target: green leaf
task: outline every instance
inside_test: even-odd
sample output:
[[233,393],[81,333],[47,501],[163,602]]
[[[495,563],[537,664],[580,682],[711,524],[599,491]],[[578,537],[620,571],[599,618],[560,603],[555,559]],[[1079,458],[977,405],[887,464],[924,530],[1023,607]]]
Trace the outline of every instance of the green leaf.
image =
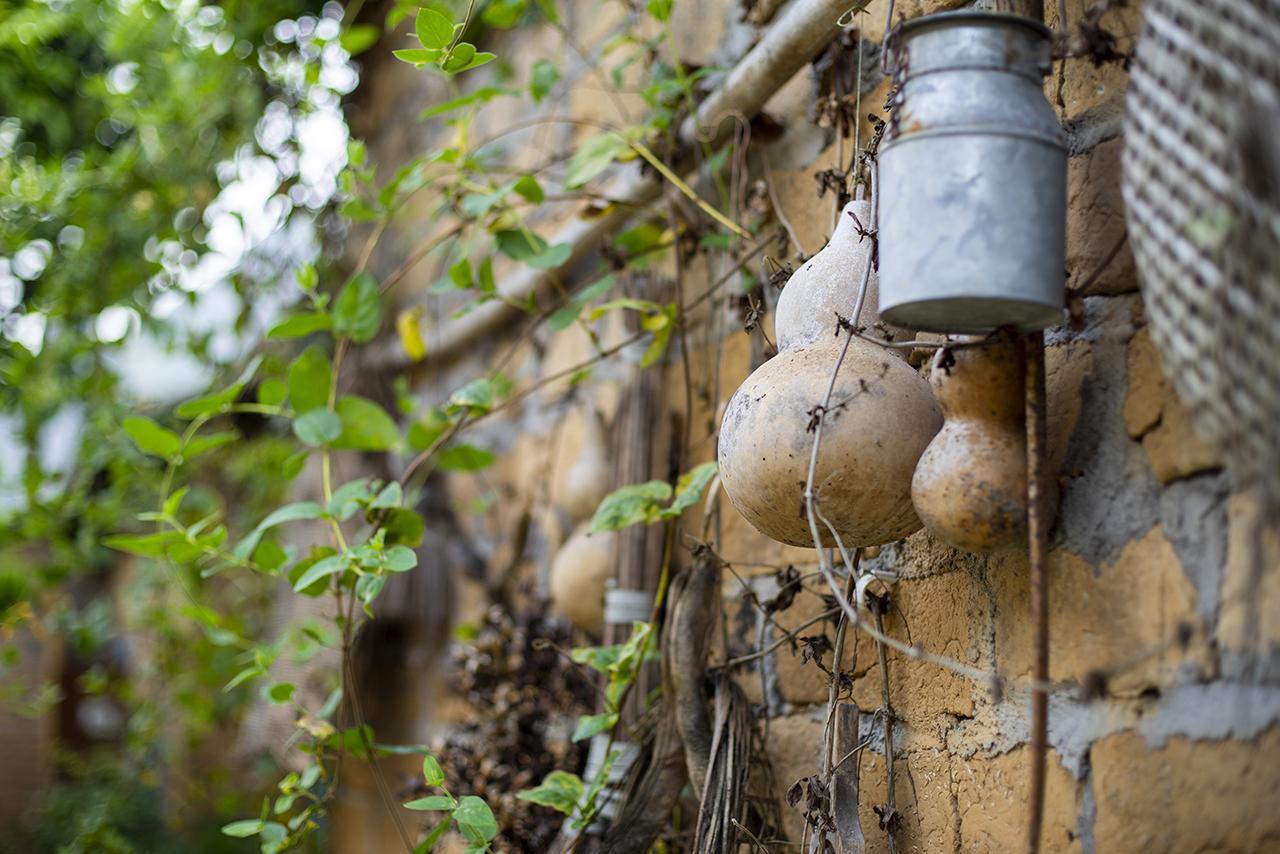
[[287,382],[289,399],[295,412],[303,413],[325,406],[328,400],[332,369],[328,356],[317,346],[313,345],[305,350],[290,364],[287,375]]
[[388,549],[384,556],[383,567],[389,572],[400,572],[409,571],[418,565],[418,559],[416,553],[411,549],[401,544]]
[[620,156],[629,150],[629,145],[622,137],[612,132],[606,132],[588,140],[574,153],[567,166],[565,178],[565,189],[573,189],[583,186],[604,171]]
[[619,717],[617,713],[603,713],[592,715],[580,716],[571,739],[574,743],[588,739],[598,734],[610,730],[617,724]]
[[427,64],[436,62],[442,53],[442,49],[431,49],[413,48],[411,49],[402,49],[394,50],[393,54],[396,58],[419,67]]
[[427,786],[434,787],[439,787],[443,785],[445,780],[445,776],[441,767],[434,756],[428,755],[423,758],[423,775]]
[[540,269],[555,269],[568,262],[572,254],[572,246],[567,243],[559,243],[548,247],[542,252],[532,258],[526,259],[526,263],[533,267]]
[[373,617],[372,604],[380,594],[385,586],[387,576],[375,575],[362,575],[356,580],[355,591],[356,595],[361,603],[365,612],[368,616]]
[[450,426],[451,421],[444,411],[438,408],[432,408],[427,410],[410,426],[407,437],[408,444],[415,451],[422,451],[427,449],[439,439]]
[[673,6],[673,0],[648,0],[647,8],[651,15],[659,21],[665,22],[670,20]]
[[371,501],[375,494],[372,481],[368,478],[358,478],[339,487],[333,492],[327,508],[328,513],[341,521],[347,520]]
[[440,103],[428,108],[419,114],[419,119],[423,120],[474,104],[487,102],[501,95],[507,94],[506,90],[492,86],[483,86],[471,92]]
[[663,308],[662,314],[648,317],[642,321],[642,328],[654,332],[654,338],[640,360],[640,367],[648,367],[661,359],[667,347],[676,324],[676,320],[678,308],[673,302]]
[[539,255],[547,249],[547,242],[535,234],[520,230],[509,229],[496,232],[494,236],[498,250],[514,260],[524,262]]
[[473,276],[471,264],[469,258],[464,257],[450,266],[448,273],[451,282],[459,289],[469,289],[473,281]]
[[272,527],[292,521],[305,520],[321,518],[324,514],[324,508],[317,503],[308,501],[289,504],[277,509],[264,518],[236,548],[233,553],[238,558],[244,560],[254,552],[263,534]]
[[282,704],[289,702],[293,695],[296,689],[295,685],[288,683],[277,683],[271,686],[267,692],[267,696],[271,703]]
[[127,535],[117,535],[104,538],[104,544],[109,548],[144,557],[161,557],[166,554],[168,547],[183,540],[182,534],[177,531],[165,531],[152,534],[139,536]]
[[553,87],[560,80],[560,73],[558,68],[548,60],[540,59],[534,63],[531,73],[529,88],[530,94],[536,104],[549,95]]
[[197,436],[191,439],[182,449],[182,456],[186,461],[216,448],[237,441],[242,437],[235,431],[223,431],[204,436]]
[[478,448],[468,444],[456,444],[443,449],[439,454],[437,460],[438,467],[444,471],[477,471],[489,467],[495,460],[494,454],[486,450]]
[[403,493],[399,482],[393,480],[384,487],[378,494],[370,505],[370,509],[398,508],[402,502],[403,498]]
[[588,304],[609,292],[616,283],[616,277],[610,273],[571,297],[567,305],[553,313],[547,322],[552,331],[561,331],[574,323]]
[[446,73],[453,74],[464,70],[477,54],[475,46],[467,42],[459,42],[442,60],[441,67]]
[[417,846],[413,849],[413,854],[427,854],[433,850],[435,846],[443,837],[448,830],[451,824],[450,820],[447,818],[430,831]]
[[245,838],[258,835],[262,830],[264,826],[264,822],[260,820],[241,820],[224,825],[220,831],[225,835],[240,838]]
[[591,532],[619,530],[640,523],[648,523],[659,519],[664,503],[672,497],[672,487],[664,481],[653,480],[646,483],[628,485],[612,492],[601,502],[591,522]]
[[344,287],[334,303],[333,318],[334,331],[341,335],[348,335],[358,343],[365,343],[373,339],[377,333],[380,325],[381,308],[377,282],[370,274],[362,272],[353,277]]
[[263,381],[259,386],[257,392],[257,399],[259,403],[268,406],[281,406],[288,395],[288,388],[282,380],[271,378]]
[[523,198],[534,204],[541,204],[545,198],[545,194],[539,182],[531,175],[523,175],[513,183],[512,189]]
[[381,35],[381,29],[375,25],[369,24],[361,24],[350,27],[340,38],[340,45],[350,56],[356,56],[376,44]]
[[418,11],[415,21],[415,32],[420,43],[427,49],[446,49],[452,40],[454,32],[454,25],[450,18],[433,8],[423,8]]
[[177,456],[181,446],[181,439],[177,434],[146,417],[134,416],[125,419],[123,423],[124,430],[142,452],[166,458]]
[[390,511],[384,522],[385,542],[389,545],[404,545],[415,548],[421,545],[425,529],[425,522],[419,514],[407,508],[399,508]]
[[293,590],[301,592],[320,580],[345,570],[345,561],[341,555],[332,555],[318,561],[307,569],[293,584]]
[[339,399],[337,403],[337,414],[340,420],[341,433],[332,443],[333,448],[379,451],[389,450],[399,446],[401,439],[400,431],[394,420],[379,404],[362,397],[350,395]]
[[717,462],[711,461],[700,465],[681,476],[677,483],[675,498],[671,505],[661,513],[666,518],[678,518],[684,510],[698,502],[707,486],[716,476],[718,469]]
[[293,431],[301,441],[311,446],[322,446],[339,438],[343,432],[343,423],[337,414],[325,408],[316,408],[300,416],[293,421]]
[[582,801],[585,789],[582,779],[575,774],[556,769],[547,775],[542,782],[535,788],[519,792],[516,798],[553,809],[571,816]]
[[453,812],[453,818],[465,835],[468,827],[485,842],[493,839],[497,834],[498,829],[496,821],[490,808],[481,798],[474,796],[466,796],[461,799]]
[[291,339],[303,337],[314,333],[332,328],[333,320],[329,315],[321,313],[308,313],[289,317],[274,326],[268,333],[268,338],[277,339]]
[[457,803],[451,796],[437,795],[414,800],[403,804],[406,809],[418,811],[450,811],[454,809]]
[[507,384],[497,379],[480,378],[453,392],[447,403],[447,410],[450,415],[465,412],[472,416],[483,415],[490,411],[496,403],[501,390],[499,386]]

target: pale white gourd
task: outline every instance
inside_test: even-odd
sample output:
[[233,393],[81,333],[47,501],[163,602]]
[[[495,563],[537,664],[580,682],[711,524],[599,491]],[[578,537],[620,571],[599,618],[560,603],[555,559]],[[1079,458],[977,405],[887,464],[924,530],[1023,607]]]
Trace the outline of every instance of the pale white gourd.
[[611,576],[617,552],[618,532],[590,533],[590,522],[581,523],[557,553],[551,565],[549,584],[552,609],[585,631],[598,636],[603,628],[604,597],[608,580]]
[[577,457],[564,475],[558,503],[562,506],[572,519],[576,521],[590,517],[610,490],[611,468],[607,455],[605,430],[601,415],[594,406],[590,405],[581,413],[582,427]]
[[[870,221],[870,203],[855,200],[846,207],[830,243],[792,276],[779,301],[775,325],[781,352],[752,373],[730,400],[721,427],[718,451],[721,481],[731,502],[754,527],[777,541],[800,546],[814,546],[803,498],[814,436],[809,429],[814,408],[822,403],[845,338],[836,336],[836,314],[846,318],[852,313],[865,265],[870,263],[871,240],[860,238],[853,212],[865,227]],[[856,338],[850,344],[835,383],[825,418],[814,483],[822,513],[849,547],[877,545],[905,537],[921,527],[911,501],[911,480],[918,459],[941,425],[943,419],[926,382],[897,353]],[[875,294],[869,294],[858,322],[861,327],[877,326]],[[825,545],[835,545],[825,529],[819,528]]]

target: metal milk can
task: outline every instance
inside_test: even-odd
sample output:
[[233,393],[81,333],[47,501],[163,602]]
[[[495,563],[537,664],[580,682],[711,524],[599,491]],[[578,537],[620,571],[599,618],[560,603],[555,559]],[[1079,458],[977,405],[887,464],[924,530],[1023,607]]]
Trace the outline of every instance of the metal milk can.
[[1042,79],[1051,70],[1050,31],[1040,23],[1005,14],[965,11],[924,16],[903,24],[893,41],[893,71],[899,86],[897,110],[886,132],[878,162],[880,314],[890,324],[937,332],[980,333],[1007,326],[1028,332],[1058,324],[1063,309],[1067,154],[1061,126],[1042,92]]

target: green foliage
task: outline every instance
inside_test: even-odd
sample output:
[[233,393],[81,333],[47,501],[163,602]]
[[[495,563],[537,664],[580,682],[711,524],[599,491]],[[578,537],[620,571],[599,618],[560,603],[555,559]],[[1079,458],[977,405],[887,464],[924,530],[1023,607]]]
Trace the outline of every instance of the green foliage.
[[490,844],[498,835],[498,825],[491,809],[482,798],[471,795],[456,799],[445,786],[444,774],[434,757],[427,755],[423,762],[423,776],[427,787],[440,789],[442,794],[412,800],[404,804],[405,808],[416,811],[443,812],[448,814],[414,850],[423,852],[431,851],[448,829],[451,820],[466,841],[468,852],[484,852],[492,850]]
[[709,462],[700,465],[681,476],[675,489],[663,480],[625,486],[611,493],[602,501],[592,519],[591,530],[597,532],[618,530],[636,524],[647,524],[662,520],[678,518],[687,509],[696,504],[717,473],[717,463]]

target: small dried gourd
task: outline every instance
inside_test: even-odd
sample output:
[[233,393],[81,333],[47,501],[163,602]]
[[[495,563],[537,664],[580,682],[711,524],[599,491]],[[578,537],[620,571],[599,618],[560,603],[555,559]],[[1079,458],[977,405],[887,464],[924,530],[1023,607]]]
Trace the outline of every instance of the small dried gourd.
[[985,552],[1025,543],[1027,518],[1025,413],[1023,403],[1025,366],[1021,344],[1010,336],[1001,335],[980,345],[941,351],[935,358],[930,379],[946,421],[921,458],[913,477],[912,496],[916,511],[928,531],[943,542],[966,551]]
[[[721,482],[734,507],[757,529],[779,542],[801,546],[814,546],[803,498],[814,437],[811,427],[816,408],[823,401],[847,333],[836,336],[837,315],[852,313],[865,266],[871,262],[872,241],[860,234],[859,223],[869,224],[870,203],[856,200],[845,207],[830,243],[794,274],[780,297],[775,320],[780,353],[751,374],[729,401],[721,427],[718,451]],[[941,425],[942,417],[927,384],[898,354],[861,339],[852,340],[835,382],[826,414],[814,478],[819,510],[848,547],[878,545],[904,537],[921,527],[911,501],[911,478],[920,455]],[[877,327],[875,290],[870,292],[857,323],[864,327]],[[825,545],[835,544],[822,522],[819,531]]]

